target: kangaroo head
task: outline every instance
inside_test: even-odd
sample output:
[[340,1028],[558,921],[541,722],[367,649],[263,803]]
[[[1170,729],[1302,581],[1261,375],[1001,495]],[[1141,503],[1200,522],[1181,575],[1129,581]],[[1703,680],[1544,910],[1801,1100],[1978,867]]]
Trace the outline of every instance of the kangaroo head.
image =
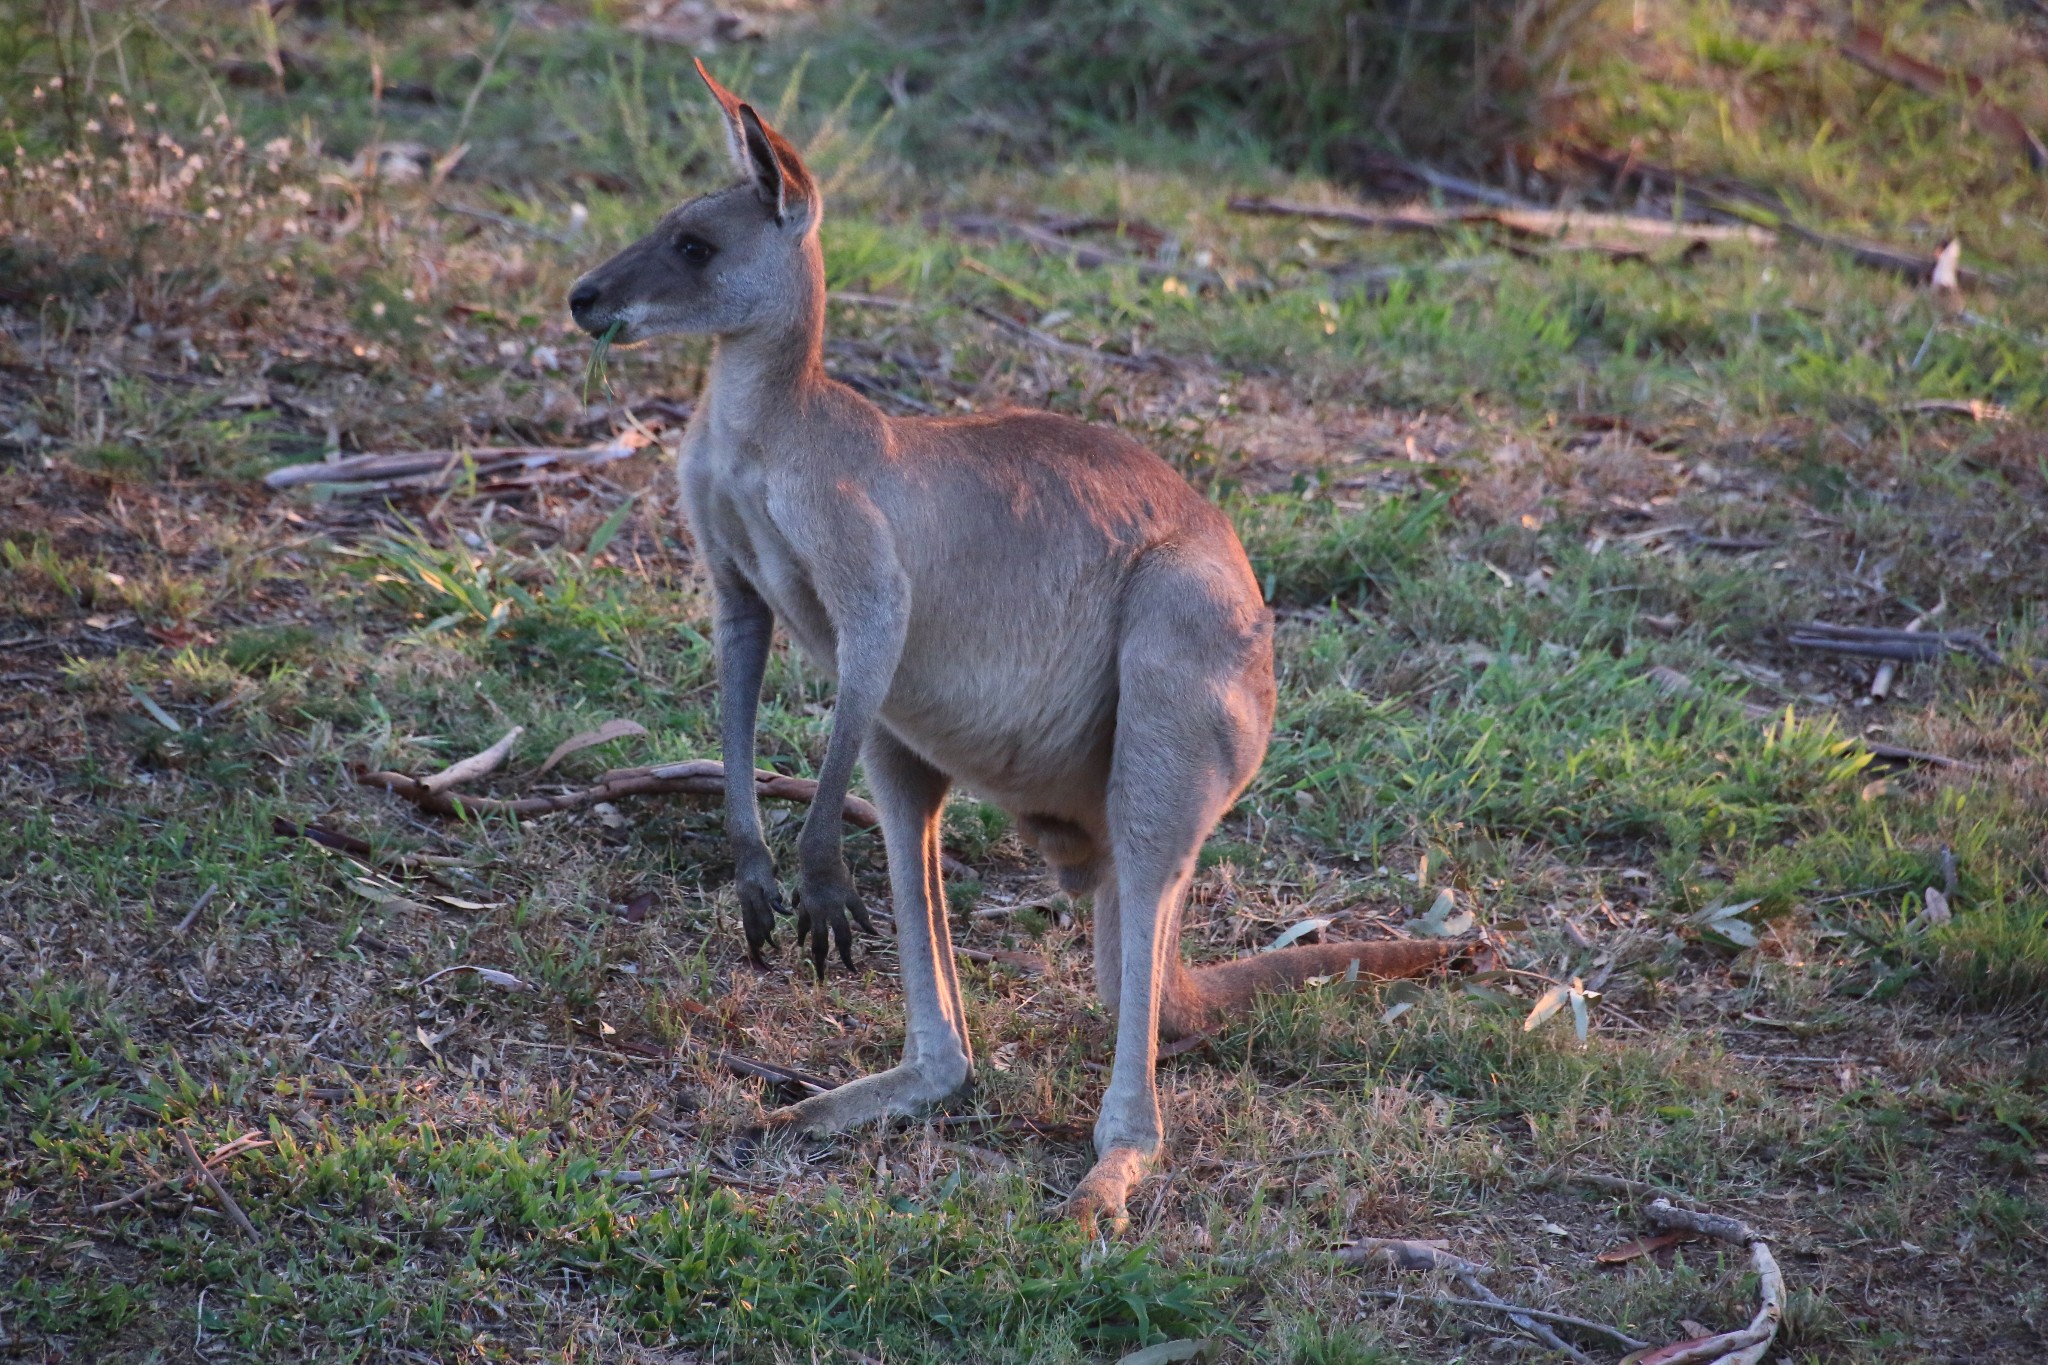
[[823,199],[795,149],[744,102],[712,78],[699,61],[696,68],[725,114],[730,152],[742,177],[741,183],[694,200],[669,212],[654,230],[578,280],[568,296],[572,317],[586,332],[599,337],[616,325],[615,344],[630,344],[671,333],[725,335],[798,325],[822,290],[822,260],[816,239]]

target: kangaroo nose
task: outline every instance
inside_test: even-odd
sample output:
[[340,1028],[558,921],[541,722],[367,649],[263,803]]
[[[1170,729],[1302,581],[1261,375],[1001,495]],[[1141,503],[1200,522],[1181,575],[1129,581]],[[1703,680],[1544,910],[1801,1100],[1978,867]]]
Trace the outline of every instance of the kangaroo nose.
[[600,289],[595,284],[584,282],[578,284],[571,293],[568,300],[572,313],[579,315],[585,312],[596,303],[600,295]]

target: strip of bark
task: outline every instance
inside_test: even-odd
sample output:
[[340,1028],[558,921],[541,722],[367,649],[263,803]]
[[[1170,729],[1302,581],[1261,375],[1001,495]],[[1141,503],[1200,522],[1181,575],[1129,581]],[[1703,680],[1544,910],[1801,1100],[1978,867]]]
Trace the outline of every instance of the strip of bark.
[[515,726],[490,747],[479,753],[458,761],[439,772],[419,780],[422,791],[437,795],[465,783],[487,776],[501,765],[524,730],[524,726]]

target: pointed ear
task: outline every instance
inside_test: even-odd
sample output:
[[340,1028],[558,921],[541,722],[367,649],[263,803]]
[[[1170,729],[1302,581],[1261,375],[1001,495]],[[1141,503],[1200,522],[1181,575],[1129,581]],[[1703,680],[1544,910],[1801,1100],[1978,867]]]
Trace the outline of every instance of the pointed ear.
[[696,63],[698,72],[725,115],[729,150],[740,173],[752,183],[760,199],[779,225],[815,213],[817,206],[816,186],[797,152],[780,134],[764,123],[755,110],[714,79],[699,59]]

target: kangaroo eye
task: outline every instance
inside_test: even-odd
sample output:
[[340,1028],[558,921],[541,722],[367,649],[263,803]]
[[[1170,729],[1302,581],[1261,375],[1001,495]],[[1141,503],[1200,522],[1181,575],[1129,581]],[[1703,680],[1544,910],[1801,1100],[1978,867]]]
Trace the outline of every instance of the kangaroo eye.
[[715,253],[716,248],[709,242],[693,234],[685,234],[676,242],[676,249],[686,262],[696,266],[701,266],[707,263]]

